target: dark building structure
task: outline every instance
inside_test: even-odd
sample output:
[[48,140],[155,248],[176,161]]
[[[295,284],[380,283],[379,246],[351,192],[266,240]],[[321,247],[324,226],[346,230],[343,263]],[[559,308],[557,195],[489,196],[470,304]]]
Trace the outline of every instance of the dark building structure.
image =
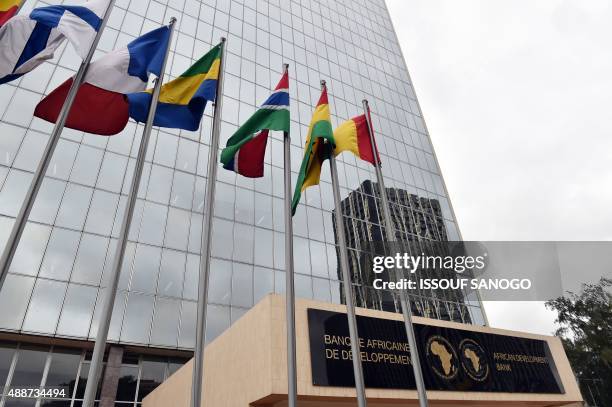
[[[381,191],[377,183],[367,180],[343,200],[341,205],[349,254],[349,262],[358,306],[394,312],[402,312],[397,293],[373,288],[373,280],[380,277],[372,273],[371,266],[372,251],[383,249],[379,246],[374,247],[373,242],[380,242],[386,240],[386,233],[382,216],[380,195]],[[449,241],[439,200],[422,197],[399,188],[386,188],[396,239],[411,250],[431,254],[446,248],[444,243]],[[466,302],[468,295],[460,290],[435,290],[410,296],[413,314],[420,316],[463,323],[472,323],[481,316]],[[334,211],[333,217],[334,229],[338,218]]]

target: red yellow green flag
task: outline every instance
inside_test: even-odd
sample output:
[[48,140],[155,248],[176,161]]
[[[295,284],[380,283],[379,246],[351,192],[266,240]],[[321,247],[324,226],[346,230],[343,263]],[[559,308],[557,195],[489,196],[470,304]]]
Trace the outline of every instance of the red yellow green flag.
[[335,145],[327,93],[327,88],[324,86],[319,100],[314,112],[310,125],[306,144],[304,157],[301,166],[292,203],[292,212],[295,213],[301,197],[301,193],[307,188],[319,184],[322,164],[327,157],[327,152],[329,150],[324,144],[326,139],[331,146]]

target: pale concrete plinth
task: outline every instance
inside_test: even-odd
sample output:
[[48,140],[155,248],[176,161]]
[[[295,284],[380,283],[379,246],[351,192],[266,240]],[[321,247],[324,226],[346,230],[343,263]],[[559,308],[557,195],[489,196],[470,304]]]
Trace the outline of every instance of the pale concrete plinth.
[[[285,297],[277,295],[269,295],[208,346],[205,353],[205,385],[202,407],[247,407],[251,406],[282,407],[287,405]],[[582,406],[582,398],[561,342],[558,338],[414,317],[416,322],[431,325],[544,340],[548,343],[566,394],[534,394],[434,391],[428,391],[430,405],[443,407],[460,406],[498,407],[507,406]],[[299,407],[315,407],[327,406],[342,407],[355,406],[355,392],[353,388],[319,387],[312,384],[307,316],[307,308],[315,308],[341,312],[345,312],[345,306],[304,300],[296,302],[297,355]],[[189,407],[192,376],[192,361],[190,361],[143,400],[143,407]],[[367,389],[368,407],[416,406],[416,391],[406,390]],[[403,320],[401,314],[359,309],[356,314],[395,320]]]

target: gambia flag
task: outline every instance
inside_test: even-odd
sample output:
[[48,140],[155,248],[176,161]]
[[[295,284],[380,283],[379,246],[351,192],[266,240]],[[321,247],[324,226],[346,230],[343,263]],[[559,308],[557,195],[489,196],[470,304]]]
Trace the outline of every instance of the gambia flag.
[[334,132],[334,137],[336,144],[334,155],[336,156],[345,151],[350,151],[359,158],[376,166],[380,161],[377,148],[373,151],[371,143],[369,130],[366,115],[364,114],[353,118],[341,124]]
[[334,137],[332,129],[329,105],[326,86],[324,86],[319,100],[310,124],[308,136],[306,142],[304,157],[301,166],[292,203],[292,212],[294,215],[298,205],[303,191],[310,186],[318,185],[320,180],[321,168],[323,162],[328,156],[330,149],[324,145],[324,139],[330,143],[330,147],[335,145]]
[[[217,84],[219,77],[223,42],[205,55],[180,76],[172,81],[162,85],[154,122],[154,126],[182,129],[192,131],[198,130],[207,101],[214,101],[216,97]],[[131,117],[138,122],[145,123],[147,119],[153,89],[142,92],[127,94]]]
[[4,25],[8,20],[16,14],[23,0],[0,0],[0,26]]
[[[228,141],[226,147],[221,154],[221,161],[225,169],[235,172],[249,178],[258,178],[264,176],[264,160],[269,130],[289,132],[290,128],[289,99],[289,89],[288,72],[286,71],[272,94],[262,105],[236,132]],[[259,130],[259,134],[255,135]]]

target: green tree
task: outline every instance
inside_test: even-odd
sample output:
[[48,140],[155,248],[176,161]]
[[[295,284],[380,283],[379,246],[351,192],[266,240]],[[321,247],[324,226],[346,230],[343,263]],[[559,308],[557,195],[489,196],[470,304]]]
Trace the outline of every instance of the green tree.
[[568,291],[568,295],[547,302],[546,307],[557,312],[556,322],[560,325],[555,334],[561,338],[570,363],[580,383],[583,396],[591,405],[602,406],[612,406],[612,296],[610,288],[612,284],[612,279],[603,278],[596,284],[584,284],[579,294]]

